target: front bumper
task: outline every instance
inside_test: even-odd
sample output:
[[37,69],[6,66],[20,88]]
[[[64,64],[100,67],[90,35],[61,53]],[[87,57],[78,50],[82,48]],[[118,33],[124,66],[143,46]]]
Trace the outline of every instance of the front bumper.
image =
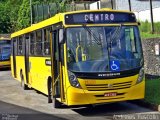
[[[67,89],[67,105],[80,105],[91,104],[95,104],[108,103],[113,102],[124,101],[129,100],[142,99],[144,98],[145,90],[145,82],[144,80],[140,83],[135,85],[130,87],[131,88],[117,90],[101,91],[91,91],[75,88],[71,86]],[[105,97],[104,94],[110,92],[116,92],[117,94],[117,96],[111,97]]]

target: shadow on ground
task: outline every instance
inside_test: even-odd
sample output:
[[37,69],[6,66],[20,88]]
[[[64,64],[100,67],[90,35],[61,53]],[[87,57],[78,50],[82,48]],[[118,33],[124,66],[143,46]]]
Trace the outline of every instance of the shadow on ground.
[[0,68],[0,71],[10,71],[12,69],[10,68]]
[[60,115],[59,116],[57,115],[58,116],[54,115],[48,114],[43,113],[30,109],[15,105],[7,103],[0,101],[0,120],[9,120],[13,119],[18,120],[66,120],[66,119],[59,117]]
[[111,116],[115,115],[130,114],[145,112],[150,112],[151,110],[144,108],[142,108],[136,105],[130,104],[132,103],[125,102],[121,102],[119,103],[115,103],[100,105],[92,107],[91,106],[89,107],[73,108],[71,109],[74,111],[84,116]]

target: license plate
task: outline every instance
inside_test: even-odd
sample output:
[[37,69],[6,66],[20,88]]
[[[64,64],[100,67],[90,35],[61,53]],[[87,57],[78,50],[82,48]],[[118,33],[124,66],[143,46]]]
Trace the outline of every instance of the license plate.
[[117,95],[117,93],[115,92],[112,92],[108,93],[104,93],[104,96],[107,97],[112,97]]

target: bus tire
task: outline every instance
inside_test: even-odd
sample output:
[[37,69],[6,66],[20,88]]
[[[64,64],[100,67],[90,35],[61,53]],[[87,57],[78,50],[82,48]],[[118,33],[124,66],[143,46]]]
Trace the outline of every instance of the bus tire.
[[21,87],[25,90],[29,89],[27,88],[29,87],[25,84],[24,79],[24,77],[22,73],[22,71],[20,72],[21,80]]
[[60,102],[55,98],[54,99],[54,108],[61,108],[62,107],[62,103]]
[[52,85],[51,78],[48,78],[48,88],[47,86],[48,90],[48,103],[52,103]]

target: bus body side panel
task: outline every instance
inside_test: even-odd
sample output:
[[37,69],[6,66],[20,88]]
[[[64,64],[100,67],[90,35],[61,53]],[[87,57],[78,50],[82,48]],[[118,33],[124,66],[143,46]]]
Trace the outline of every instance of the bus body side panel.
[[[135,76],[128,77],[115,79],[103,80],[96,80],[92,79],[92,80],[79,79],[79,81],[83,89],[80,89],[72,87],[68,87],[67,91],[68,105],[75,105],[92,104],[105,103],[122,101],[139,99],[143,99],[144,98],[145,90],[145,83],[144,79],[141,83],[137,84],[136,83],[138,76],[139,75],[135,75]],[[106,93],[116,93],[116,96],[104,96],[108,94]],[[112,85],[112,88],[108,88],[108,84]]]
[[[21,80],[21,74],[20,76],[21,72],[22,70],[22,73],[25,77],[25,71],[24,67],[25,69],[24,56],[16,56],[16,68],[17,78],[20,82]],[[25,81],[25,78],[24,79]],[[26,81],[25,82],[26,84]]]
[[48,60],[51,58],[47,57],[29,57],[30,70],[29,75],[29,82],[31,86],[32,87],[37,90],[43,93],[48,95],[48,91],[47,87],[48,77],[51,76],[51,66],[46,65],[46,60]]

